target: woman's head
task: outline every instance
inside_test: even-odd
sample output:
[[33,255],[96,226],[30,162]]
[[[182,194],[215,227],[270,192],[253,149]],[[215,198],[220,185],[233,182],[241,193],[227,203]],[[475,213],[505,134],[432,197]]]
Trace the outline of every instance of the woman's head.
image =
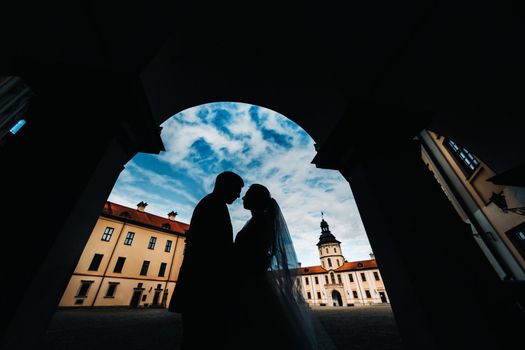
[[272,198],[269,191],[265,186],[258,184],[252,184],[249,188],[245,195],[242,197],[244,208],[252,211],[253,212],[263,212],[270,207],[271,202]]

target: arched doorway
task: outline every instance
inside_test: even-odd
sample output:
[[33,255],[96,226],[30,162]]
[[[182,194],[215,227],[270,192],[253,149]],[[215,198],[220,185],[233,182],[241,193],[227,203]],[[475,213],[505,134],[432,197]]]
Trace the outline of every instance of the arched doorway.
[[341,295],[337,290],[333,290],[331,294],[332,298],[332,306],[343,306],[343,303]]

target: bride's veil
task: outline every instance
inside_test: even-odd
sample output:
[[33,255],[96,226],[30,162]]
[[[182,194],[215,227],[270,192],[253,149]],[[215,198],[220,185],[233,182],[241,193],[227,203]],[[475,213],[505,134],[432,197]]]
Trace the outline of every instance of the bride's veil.
[[284,310],[283,316],[290,318],[288,323],[292,326],[296,344],[302,349],[316,349],[317,345],[314,326],[311,317],[309,308],[304,299],[301,292],[302,285],[299,278],[299,265],[291,237],[284,217],[277,202],[272,198],[272,204],[274,212],[274,231],[275,235],[271,249],[271,262],[268,275],[270,283],[273,288],[276,295]]

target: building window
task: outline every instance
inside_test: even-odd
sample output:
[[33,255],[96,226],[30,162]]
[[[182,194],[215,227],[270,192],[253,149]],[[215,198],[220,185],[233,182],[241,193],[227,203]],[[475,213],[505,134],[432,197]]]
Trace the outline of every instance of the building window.
[[335,247],[334,249],[334,253],[337,253],[337,251]]
[[369,290],[365,290],[366,298],[369,299],[371,298],[371,295]]
[[124,242],[125,245],[132,245],[132,244],[134,237],[135,233],[133,232],[128,232]]
[[155,247],[156,242],[157,238],[155,237],[151,237],[148,245],[148,249],[152,249],[152,251]]
[[150,261],[146,261],[146,259],[143,263],[140,273],[140,275],[146,276],[147,274],[148,269],[149,267]]
[[317,298],[320,299],[321,299],[321,293],[319,292],[317,292]]
[[361,278],[363,282],[364,282],[368,281],[366,279],[365,273],[361,273]]
[[376,281],[380,281],[380,279],[379,275],[377,271],[375,271],[373,272],[374,276],[374,277]]
[[332,267],[332,263],[330,258],[327,259],[329,267]]
[[93,257],[93,258],[88,269],[90,271],[97,271],[100,265],[101,261],[103,257],[103,254],[95,254]]
[[170,224],[168,223],[163,223],[161,226],[162,228],[170,230],[171,228]]
[[325,269],[324,261],[321,261],[323,269],[324,267]]
[[125,257],[118,257],[118,258],[113,271],[115,273],[121,273],[126,259]]
[[330,274],[330,275],[332,283],[333,284],[337,283],[335,281],[335,277],[333,273]]
[[353,292],[353,296],[356,300],[358,298],[358,294],[356,290],[354,290]]
[[524,222],[515,227],[505,233],[514,246],[518,251],[523,258],[525,259],[525,222]]
[[315,276],[315,284],[319,284],[319,281],[317,276]]
[[449,139],[444,140],[444,144],[451,154],[455,159],[460,166],[466,173],[467,177],[471,175],[476,169],[479,165],[479,161],[466,149],[458,145],[453,141]]
[[131,215],[128,211],[124,211],[120,213],[119,216],[124,218],[131,219]]
[[323,276],[325,277],[325,284],[328,284],[329,283],[328,276],[327,275]]
[[106,292],[105,298],[114,298],[115,291],[119,283],[117,282],[109,282],[107,291]]
[[82,279],[81,284],[76,296],[75,297],[79,298],[83,298],[87,297],[87,294],[89,289],[91,285],[94,281],[87,281],[83,280]]
[[308,277],[305,277],[305,281],[306,285],[309,285],[309,281]]
[[161,277],[163,277],[164,276],[167,265],[167,264],[163,262],[164,263],[161,263],[158,276]]
[[307,299],[311,299],[311,293],[309,292],[307,292]]
[[350,272],[349,276],[348,274],[350,282],[354,282],[354,279],[352,274]]
[[172,241],[171,240],[167,240],[165,248],[165,252],[170,252],[171,250],[172,245]]
[[101,240],[109,242],[114,231],[114,228],[110,227],[106,227],[106,229],[105,229]]
[[339,274],[337,275],[338,283],[341,284],[342,284],[342,282],[341,275]]
[[326,252],[328,255],[329,251],[328,248],[326,248]]

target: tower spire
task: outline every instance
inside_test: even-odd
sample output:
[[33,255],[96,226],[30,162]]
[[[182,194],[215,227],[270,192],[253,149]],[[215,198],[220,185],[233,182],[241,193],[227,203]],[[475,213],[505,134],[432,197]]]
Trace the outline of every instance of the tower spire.
[[345,261],[344,257],[341,250],[340,243],[331,232],[328,224],[324,219],[324,212],[321,212],[321,217],[322,217],[320,225],[321,229],[321,234],[319,238],[319,242],[317,244],[319,251],[322,267],[328,270],[336,269],[343,265]]
[[321,230],[321,235],[317,244],[319,246],[323,244],[330,243],[335,243],[339,244],[342,242],[339,242],[331,232],[329,229],[329,225],[328,224],[324,219],[324,212],[321,212],[322,219],[320,224]]

